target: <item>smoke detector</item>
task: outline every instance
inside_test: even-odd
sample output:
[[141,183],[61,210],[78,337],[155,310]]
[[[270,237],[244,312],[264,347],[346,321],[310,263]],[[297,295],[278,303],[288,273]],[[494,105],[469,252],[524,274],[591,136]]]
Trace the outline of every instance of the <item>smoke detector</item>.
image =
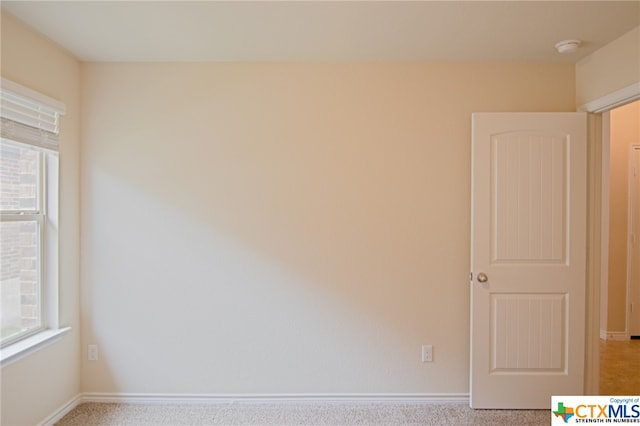
[[555,47],[559,53],[564,54],[571,53],[575,52],[578,48],[580,46],[581,42],[580,40],[564,40],[555,44]]

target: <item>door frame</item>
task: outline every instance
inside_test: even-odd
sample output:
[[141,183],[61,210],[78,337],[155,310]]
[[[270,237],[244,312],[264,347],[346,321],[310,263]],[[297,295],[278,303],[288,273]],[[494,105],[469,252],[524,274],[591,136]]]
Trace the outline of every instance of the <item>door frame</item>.
[[[608,259],[608,243],[606,250],[606,257],[603,256],[603,246],[602,242],[603,230],[608,229],[608,203],[606,216],[602,214],[605,207],[603,203],[604,178],[609,183],[609,171],[608,167],[609,155],[608,130],[603,125],[603,115],[614,108],[640,99],[640,81],[622,89],[605,95],[578,108],[578,111],[588,112],[588,142],[587,189],[588,193],[587,230],[587,291],[585,351],[585,395],[599,395],[600,362],[599,353],[600,327],[600,309],[602,274],[602,264],[604,259]],[[605,171],[603,169],[605,158],[607,162]],[[606,140],[606,157],[604,154]],[[607,137],[603,134],[607,130]]]
[[[629,232],[631,230],[634,223],[634,219],[632,213],[632,204],[631,169],[634,150],[640,151],[640,143],[636,144],[634,143],[629,148],[629,166],[627,179],[628,183],[628,192],[629,194],[628,199],[627,232],[627,268],[626,291],[626,304],[625,309],[626,313],[625,324],[625,334],[627,341],[631,335],[631,311],[629,308],[631,302],[632,290],[632,285],[631,270],[632,266],[630,237]],[[636,224],[637,227],[640,224]]]

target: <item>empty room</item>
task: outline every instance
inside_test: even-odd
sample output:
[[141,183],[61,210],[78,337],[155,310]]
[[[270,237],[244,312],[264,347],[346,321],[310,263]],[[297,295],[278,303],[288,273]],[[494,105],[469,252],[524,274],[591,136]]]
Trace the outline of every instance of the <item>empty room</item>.
[[[640,341],[631,338],[632,298],[633,257],[619,268],[619,256],[627,256],[625,235],[609,244],[609,225],[626,221],[627,203],[609,215],[609,200],[621,195],[607,183],[626,178],[634,146],[640,146],[640,1],[32,1],[1,1],[1,171],[2,219],[0,425],[151,424],[546,424],[569,417],[553,397],[600,395],[600,374],[624,355],[640,363]],[[601,359],[601,344],[627,345]],[[607,396],[616,391],[615,378],[608,376]]]

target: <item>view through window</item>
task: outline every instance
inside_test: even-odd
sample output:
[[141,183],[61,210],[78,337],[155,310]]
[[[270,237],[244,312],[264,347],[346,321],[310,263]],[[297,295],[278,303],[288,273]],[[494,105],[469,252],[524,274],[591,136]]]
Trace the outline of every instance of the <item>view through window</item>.
[[42,317],[42,247],[44,235],[44,209],[43,154],[36,148],[3,140],[0,143],[0,206],[2,219],[0,223],[0,255],[1,327],[0,336],[3,346],[29,334],[39,331],[43,326]]

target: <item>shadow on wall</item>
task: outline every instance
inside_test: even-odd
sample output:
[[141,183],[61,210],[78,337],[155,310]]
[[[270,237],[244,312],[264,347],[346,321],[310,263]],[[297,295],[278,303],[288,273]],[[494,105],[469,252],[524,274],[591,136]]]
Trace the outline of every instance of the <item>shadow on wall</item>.
[[[83,339],[98,339],[107,363],[113,363],[114,379],[100,374],[99,365],[90,364],[89,386],[102,391],[216,393],[287,393],[414,392],[463,393],[468,391],[468,306],[470,105],[511,104],[515,89],[535,87],[540,72],[505,81],[503,97],[488,95],[495,90],[468,80],[473,71],[455,68],[465,74],[449,78],[451,67],[380,67],[345,65],[125,65],[86,65],[85,76],[86,127],[84,137],[83,237],[86,316],[91,328]],[[420,363],[420,344],[434,344],[436,363]],[[434,92],[439,100],[452,93],[449,103],[434,102]],[[485,78],[497,71],[488,65]]]

